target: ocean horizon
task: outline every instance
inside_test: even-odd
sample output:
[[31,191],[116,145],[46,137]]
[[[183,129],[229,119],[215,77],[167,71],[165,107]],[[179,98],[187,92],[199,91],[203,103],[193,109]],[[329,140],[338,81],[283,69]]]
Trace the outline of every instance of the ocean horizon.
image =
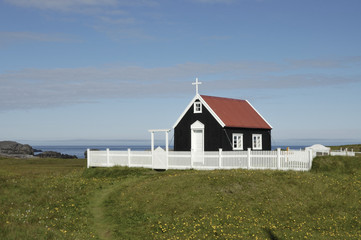
[[[46,145],[36,145],[32,146],[34,149],[44,151],[42,152],[49,151],[53,151],[58,152],[63,154],[74,155],[78,157],[79,158],[85,158],[85,157],[84,153],[89,149],[106,150],[108,147],[110,150],[125,151],[129,149],[133,151],[146,151],[151,149],[150,143],[149,145],[112,145],[108,146],[102,145],[80,145],[76,146],[72,145],[56,145],[52,146]],[[274,150],[278,148],[285,149],[288,147],[291,149],[303,149],[308,146],[272,146],[272,150]],[[155,145],[155,149],[159,146],[165,149],[165,145]],[[168,148],[173,149],[172,145]],[[37,154],[39,153],[35,153],[35,155]]]
[[[25,144],[29,144],[35,149],[43,151],[55,151],[63,154],[74,155],[80,158],[85,158],[84,154],[87,149],[94,149],[105,150],[108,148],[111,150],[118,150],[125,151],[128,149],[135,151],[151,150],[151,145],[150,140],[126,140],[72,140],[32,141],[17,141]],[[357,144],[361,142],[361,140],[332,139],[285,139],[279,140],[273,139],[272,151],[278,148],[285,149],[288,147],[291,149],[303,149],[314,144],[321,144],[327,146],[335,146],[351,144]],[[156,139],[155,142],[155,148],[159,146],[165,149],[165,144],[164,140]],[[168,148],[173,149],[173,144],[170,144]]]
[[[84,153],[89,149],[106,150],[108,147],[110,150],[125,151],[129,149],[130,149],[134,151],[141,151],[150,150],[152,146],[148,145],[95,145],[44,145],[32,145],[33,149],[40,150],[44,152],[47,151],[53,151],[58,152],[63,154],[74,155],[78,157],[79,158],[85,158],[85,157]],[[37,154],[39,153],[35,153],[35,155]]]

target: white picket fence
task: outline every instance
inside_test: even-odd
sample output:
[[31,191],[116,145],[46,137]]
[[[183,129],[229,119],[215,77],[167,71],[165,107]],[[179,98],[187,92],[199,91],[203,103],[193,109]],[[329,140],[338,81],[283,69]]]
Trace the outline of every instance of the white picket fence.
[[355,156],[355,152],[353,150],[349,151],[346,149],[348,148],[339,150],[334,150],[330,151],[330,155],[333,156]]
[[[313,160],[312,151],[296,150],[282,151],[278,149],[275,151],[252,151],[249,149],[246,151],[217,151],[205,152],[201,154],[194,155],[189,151],[171,151],[167,152],[159,148],[154,151],[131,151],[129,148],[128,151],[111,151],[108,149],[105,151],[87,150],[87,167],[108,167],[117,166],[140,167],[158,169],[197,169],[202,170],[223,169],[263,169],[307,171],[311,169]],[[158,156],[165,156],[159,161]]]

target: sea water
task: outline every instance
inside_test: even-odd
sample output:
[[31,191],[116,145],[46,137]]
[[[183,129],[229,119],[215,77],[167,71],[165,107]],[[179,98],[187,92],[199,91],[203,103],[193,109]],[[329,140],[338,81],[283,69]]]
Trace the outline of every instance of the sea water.
[[[78,157],[79,158],[85,158],[85,157],[84,153],[89,149],[106,150],[108,147],[110,150],[125,151],[130,148],[133,151],[143,151],[150,150],[151,148],[150,144],[148,145],[112,145],[108,146],[102,145],[73,145],[75,146],[69,145],[58,145],[54,146],[46,145],[39,145],[31,146],[35,149],[43,151],[53,151],[58,152],[63,154],[74,155]],[[305,146],[272,146],[272,150],[276,150],[277,148],[286,149],[286,148],[299,150],[305,148]],[[173,149],[173,146],[169,146],[170,149]],[[159,147],[161,147],[165,149],[164,145]]]
[[41,145],[39,146],[33,146],[34,149],[40,150],[44,152],[47,151],[53,151],[58,152],[63,154],[74,155],[78,157],[79,158],[85,158],[85,157],[84,153],[89,149],[105,150],[108,148],[111,150],[120,150],[125,151],[130,148],[133,151],[139,151],[150,150],[151,147],[147,145],[138,145],[120,146],[113,145],[111,146],[93,145],[89,145],[67,146],[66,145],[60,146],[62,145],[56,146],[49,146]]

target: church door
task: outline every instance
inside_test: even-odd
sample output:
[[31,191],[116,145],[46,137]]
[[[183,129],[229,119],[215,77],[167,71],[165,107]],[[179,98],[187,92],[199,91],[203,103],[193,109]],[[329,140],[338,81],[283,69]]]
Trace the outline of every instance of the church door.
[[203,146],[203,130],[198,130],[194,129],[192,133],[193,133],[192,142],[192,151],[197,152],[203,152],[204,147]]
[[191,125],[191,146],[192,158],[192,162],[202,162],[203,164],[204,158],[203,156],[204,152],[204,126],[201,122],[197,121]]

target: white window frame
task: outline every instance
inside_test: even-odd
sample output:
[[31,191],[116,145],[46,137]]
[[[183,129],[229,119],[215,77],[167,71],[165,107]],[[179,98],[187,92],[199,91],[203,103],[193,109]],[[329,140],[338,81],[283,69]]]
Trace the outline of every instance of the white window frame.
[[[257,150],[262,150],[262,134],[252,134],[252,149]],[[255,142],[255,137],[256,139],[259,138],[259,142],[256,140]]]
[[200,102],[194,102],[194,113],[202,113],[202,103]]
[[[234,133],[232,135],[232,146],[233,150],[243,150],[243,135],[244,134]],[[238,148],[239,144],[239,141],[241,144],[240,148],[239,146]]]

